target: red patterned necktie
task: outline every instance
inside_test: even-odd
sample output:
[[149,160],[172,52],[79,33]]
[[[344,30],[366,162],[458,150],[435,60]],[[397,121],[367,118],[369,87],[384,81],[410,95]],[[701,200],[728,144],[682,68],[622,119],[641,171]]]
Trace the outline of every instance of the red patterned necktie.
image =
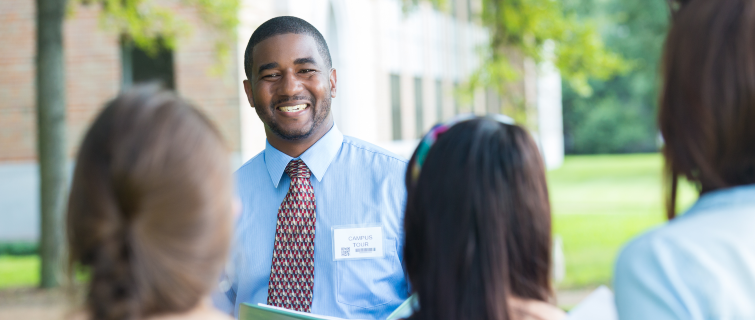
[[316,215],[315,210],[315,196],[310,180],[311,172],[302,160],[291,160],[284,171],[292,178],[289,190],[279,208],[269,286],[267,304],[288,309],[305,312],[310,312],[313,294],[314,276],[314,248]]

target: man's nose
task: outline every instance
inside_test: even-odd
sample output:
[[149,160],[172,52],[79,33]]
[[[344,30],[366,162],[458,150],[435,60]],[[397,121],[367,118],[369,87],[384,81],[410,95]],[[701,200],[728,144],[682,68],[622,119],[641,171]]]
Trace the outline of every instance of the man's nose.
[[294,72],[285,72],[282,77],[279,83],[278,90],[278,95],[285,96],[293,96],[300,92],[301,88],[301,82],[296,76]]

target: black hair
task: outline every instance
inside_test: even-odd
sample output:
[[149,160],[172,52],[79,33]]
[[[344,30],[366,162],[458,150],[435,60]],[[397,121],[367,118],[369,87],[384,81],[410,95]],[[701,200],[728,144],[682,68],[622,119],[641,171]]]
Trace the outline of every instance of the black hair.
[[273,36],[285,34],[302,34],[310,36],[314,39],[317,44],[318,50],[325,63],[328,68],[332,68],[332,59],[326,42],[322,34],[312,25],[303,19],[291,16],[280,16],[271,19],[260,25],[253,33],[247,45],[244,56],[244,68],[247,79],[251,79],[252,65],[252,49],[259,43]]
[[526,131],[519,126],[504,124],[489,118],[477,118],[456,124],[440,136],[430,149],[415,184],[412,179],[412,169],[417,159],[417,151],[412,158],[405,178],[408,194],[405,217],[405,243],[404,260],[412,290],[418,295],[420,308],[410,319],[457,320],[509,320],[520,311],[510,306],[507,299],[511,297],[549,302],[552,298],[550,282],[551,258],[551,216],[543,163],[535,143]]

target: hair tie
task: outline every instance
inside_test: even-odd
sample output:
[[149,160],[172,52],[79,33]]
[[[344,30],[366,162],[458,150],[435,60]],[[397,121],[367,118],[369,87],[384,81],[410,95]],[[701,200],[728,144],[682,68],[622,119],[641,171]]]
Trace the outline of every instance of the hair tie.
[[[411,169],[412,171],[412,181],[414,185],[417,182],[420,174],[421,169],[432,146],[437,140],[439,136],[449,130],[454,125],[461,122],[477,118],[474,114],[461,114],[444,123],[437,124],[428,131],[420,141],[416,151],[416,157]],[[514,124],[514,120],[507,116],[499,114],[492,114],[485,117],[505,124],[512,125]]]

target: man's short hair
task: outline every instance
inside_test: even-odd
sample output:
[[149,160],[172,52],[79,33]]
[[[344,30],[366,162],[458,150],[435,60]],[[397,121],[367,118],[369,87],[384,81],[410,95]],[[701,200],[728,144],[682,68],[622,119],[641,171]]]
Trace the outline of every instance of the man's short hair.
[[244,68],[247,79],[251,79],[252,69],[252,49],[259,43],[273,36],[284,34],[302,34],[310,36],[314,39],[317,44],[319,52],[325,63],[328,68],[332,68],[332,62],[329,50],[326,41],[320,32],[313,26],[305,20],[291,16],[279,16],[271,19],[265,22],[254,31],[247,45],[244,56]]

